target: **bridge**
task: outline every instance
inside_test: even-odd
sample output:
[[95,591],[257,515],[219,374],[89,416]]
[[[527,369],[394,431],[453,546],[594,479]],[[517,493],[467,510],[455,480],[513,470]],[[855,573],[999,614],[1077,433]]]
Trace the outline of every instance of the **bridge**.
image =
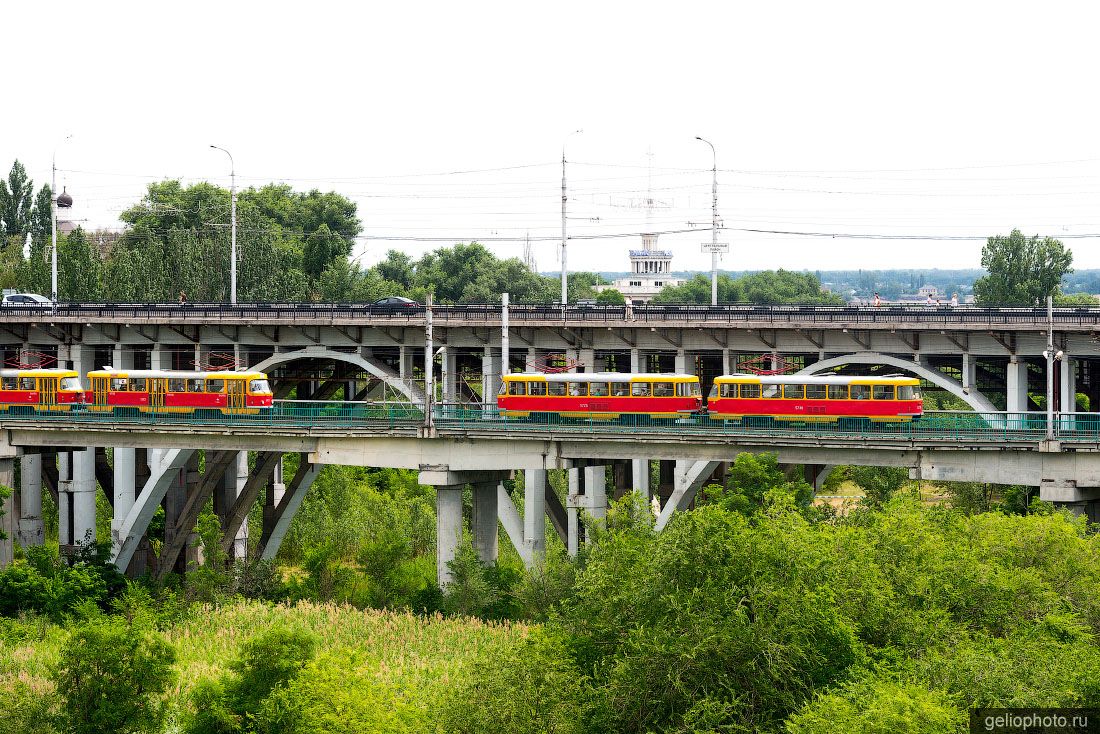
[[[474,487],[473,539],[484,560],[496,558],[498,521],[527,562],[544,550],[543,512],[573,552],[583,540],[582,511],[599,518],[606,509],[606,476],[610,469],[617,492],[634,490],[663,500],[659,526],[685,507],[720,464],[742,451],[777,451],[781,461],[823,469],[836,464],[905,465],[915,477],[1030,484],[1044,497],[1095,514],[1100,480],[1094,414],[1078,413],[1077,394],[1100,407],[1098,309],[1032,309],[707,306],[636,308],[473,305],[389,310],[342,304],[148,305],[67,304],[48,309],[0,308],[0,348],[8,365],[38,354],[84,373],[97,367],[189,369],[228,354],[235,363],[270,372],[277,394],[313,400],[284,402],[260,421],[245,415],[215,420],[151,414],[114,421],[95,414],[0,416],[5,459],[0,457],[0,483],[11,484],[11,459],[18,458],[21,485],[6,520],[22,543],[41,542],[41,495],[44,487],[56,495],[64,546],[80,542],[93,527],[97,481],[114,504],[114,552],[119,567],[138,572],[153,562],[158,572],[181,568],[195,549],[191,531],[199,510],[211,497],[225,529],[223,544],[230,553],[244,554],[247,510],[262,494],[265,510],[260,552],[272,557],[319,466],[330,463],[418,469],[421,482],[437,486],[441,580],[462,532],[461,487]],[[608,424],[515,422],[497,416],[491,400],[501,373],[559,357],[579,370],[697,372],[706,384],[748,356],[787,360],[808,373],[842,368],[909,372],[968,404],[977,414],[934,414],[914,426],[838,431],[833,427],[736,426],[715,422]],[[1064,357],[1056,366],[1054,440],[1048,440],[1045,413],[1035,412],[1047,378],[1043,356],[1050,330]],[[152,559],[143,544],[144,528],[158,505],[170,518],[160,558]],[[526,476],[523,518],[500,481],[518,469]],[[570,492],[564,505],[547,487],[546,469],[569,468]],[[288,452],[301,455],[298,472],[285,482],[281,457]],[[660,485],[650,489],[650,460],[660,461]]]

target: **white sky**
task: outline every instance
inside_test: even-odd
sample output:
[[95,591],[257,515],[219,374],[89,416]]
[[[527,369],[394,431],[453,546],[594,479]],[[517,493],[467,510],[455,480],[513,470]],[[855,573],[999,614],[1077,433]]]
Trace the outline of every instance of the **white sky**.
[[[0,125],[0,174],[21,159],[38,187],[50,179],[51,154],[86,226],[118,227],[117,213],[141,199],[146,183],[171,177],[229,185],[228,159],[211,142],[232,151],[241,187],[281,180],[299,189],[335,190],[356,201],[365,228],[356,253],[369,265],[393,247],[416,255],[442,245],[477,239],[502,255],[523,256],[523,236],[530,233],[540,271],[558,268],[562,145],[571,130],[585,129],[568,140],[569,234],[603,236],[569,243],[570,269],[626,270],[626,249],[639,246],[638,232],[702,227],[707,231],[663,235],[659,243],[675,252],[674,269],[710,269],[699,243],[710,240],[711,150],[693,136],[707,137],[717,149],[719,211],[733,252],[720,265],[728,269],[978,267],[982,240],[868,240],[751,233],[739,229],[981,238],[1013,229],[1066,238],[1078,268],[1100,268],[1100,145],[1097,141],[1098,8],[1090,3],[821,3],[522,2],[489,3],[51,2],[6,4],[3,12],[4,110]],[[650,188],[662,206],[649,214],[636,206]]]

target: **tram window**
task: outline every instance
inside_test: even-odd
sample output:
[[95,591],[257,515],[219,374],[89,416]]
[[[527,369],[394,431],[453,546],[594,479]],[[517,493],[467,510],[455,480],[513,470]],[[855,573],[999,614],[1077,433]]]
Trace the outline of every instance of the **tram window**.
[[168,380],[168,392],[176,393],[185,391],[185,380],[181,378],[172,378]]
[[204,387],[205,381],[202,379],[189,379],[187,387],[188,392],[196,393],[200,393],[204,392]]
[[611,396],[624,397],[630,395],[630,383],[624,382],[618,382],[614,383],[611,383]]
[[786,399],[804,399],[805,393],[804,385],[800,384],[788,384],[783,386],[783,397]]
[[806,385],[806,398],[813,400],[821,400],[826,399],[827,390],[825,385]]
[[64,390],[80,390],[81,386],[78,377],[62,377],[59,384],[59,389]]
[[828,398],[831,400],[844,400],[848,399],[848,385],[828,385]]
[[916,386],[908,385],[899,385],[897,388],[897,399],[902,400],[916,400],[921,398],[920,393]]
[[670,382],[653,382],[653,397],[669,397],[674,395],[674,384]]
[[36,390],[35,379],[32,377],[22,377],[20,380],[20,389],[25,390]]
[[564,396],[566,393],[566,383],[562,382],[548,382],[547,387],[549,396]]
[[635,397],[648,397],[650,394],[650,384],[645,382],[636,382],[631,384],[631,395]]
[[609,388],[608,383],[600,382],[594,382],[590,384],[590,395],[594,397],[605,397],[609,395]]
[[543,382],[530,382],[528,385],[528,391],[531,396],[545,396],[547,391],[547,383]]
[[740,384],[740,398],[757,399],[761,397],[761,385],[757,384]]
[[207,380],[206,387],[206,391],[212,393],[220,393],[224,392],[224,380],[220,379],[214,379],[212,380]]
[[723,398],[736,398],[738,393],[737,394],[738,385],[735,383],[725,383],[720,385],[720,396]]
[[766,399],[772,399],[780,397],[780,385],[770,384],[772,385],[762,385],[762,397]]
[[128,391],[128,380],[125,378],[110,378],[110,390],[115,392]]
[[147,391],[147,382],[146,378],[131,378],[129,382],[131,391],[139,391],[143,392]]
[[516,380],[508,383],[508,394],[511,396],[522,396],[526,395],[525,382]]
[[701,396],[701,384],[697,382],[693,382],[689,383],[690,387],[689,394],[692,396]]
[[587,396],[587,383],[581,382],[568,382],[568,394],[572,397],[583,397]]
[[870,396],[870,386],[866,385],[850,385],[850,397],[854,400],[867,400]]
[[873,399],[878,400],[894,400],[894,385],[875,385],[873,388]]
[[681,382],[675,384],[676,394],[677,397],[687,397],[691,395],[691,383]]
[[13,376],[11,377],[3,377],[1,385],[3,390],[15,390],[17,385],[17,378]]
[[265,379],[254,379],[249,382],[249,391],[253,394],[270,394],[271,390],[268,381]]
[[720,390],[722,386],[717,383],[713,383],[710,391],[708,395],[708,399],[719,398]]

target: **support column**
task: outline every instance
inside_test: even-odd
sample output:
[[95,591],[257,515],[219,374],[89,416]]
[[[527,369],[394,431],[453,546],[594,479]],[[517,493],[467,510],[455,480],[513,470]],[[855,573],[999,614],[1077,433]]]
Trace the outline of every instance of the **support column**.
[[975,388],[976,378],[976,361],[969,353],[964,352],[962,356],[962,362],[961,379],[963,390],[968,392]]
[[95,492],[96,488],[95,467],[95,448],[90,448],[73,452],[73,473],[71,485],[72,519],[72,545],[84,545],[96,542],[96,509]]
[[721,349],[722,357],[722,375],[728,375],[733,374],[734,363],[732,359],[731,351],[727,348]]
[[677,349],[675,353],[674,366],[674,372],[677,374],[687,374],[688,372],[687,361],[688,363],[686,351],[682,349]]
[[112,550],[116,553],[121,546],[123,538],[121,536],[122,528],[136,499],[136,485],[137,481],[136,460],[136,449],[115,447],[113,452],[114,460],[113,472],[114,480],[114,512],[111,525],[112,543]]
[[412,383],[414,368],[414,362],[413,360],[416,349],[408,346],[399,346],[399,358],[398,371],[400,379],[407,385],[411,385]]
[[1076,413],[1076,362],[1066,354],[1060,362],[1059,383],[1059,394],[1060,400],[1057,408],[1062,414]]
[[597,371],[595,365],[595,350],[591,349],[578,349],[576,352],[578,364],[577,372],[591,373]]
[[487,346],[483,348],[482,361],[482,405],[486,412],[491,412],[497,403],[495,397],[500,386],[502,368],[500,355],[495,354],[492,347]]
[[569,555],[574,558],[579,552],[581,528],[578,505],[583,501],[582,492],[581,469],[567,469],[567,475],[568,486],[566,507],[567,519],[567,550]]
[[471,526],[474,547],[482,563],[495,565],[498,557],[498,481],[476,483],[472,485],[473,499]]
[[[220,490],[215,497],[215,510],[224,528],[226,527],[228,515],[243,491],[248,479],[248,452],[240,451],[224,473]],[[240,524],[234,535],[228,555],[230,561],[247,559],[248,547],[248,526],[246,517]]]
[[[4,535],[0,541],[0,569],[8,567],[14,559],[14,539],[16,523],[15,518],[15,495],[13,491],[4,499],[0,508],[4,512],[0,518],[0,532]],[[2,458],[0,462],[0,484],[10,488],[14,488],[14,458]]]
[[649,460],[641,459],[631,460],[632,468],[632,478],[633,490],[648,503],[651,499],[650,482],[650,465]]
[[545,556],[546,546],[544,514],[546,510],[545,494],[548,486],[546,469],[529,469],[524,471],[524,511],[523,540],[524,546],[530,558],[535,561],[540,560]]
[[452,404],[458,401],[458,358],[457,349],[452,347],[446,347],[441,357],[442,361],[443,399],[444,403]]
[[461,541],[463,525],[462,508],[462,498],[463,484],[436,487],[437,537],[437,577],[439,586],[444,589],[452,579],[448,564],[455,559]]
[[263,522],[262,535],[266,537],[270,535],[274,528],[277,508],[283,499],[286,489],[283,472],[282,456],[280,455],[275,465],[268,487],[263,508]]
[[17,541],[24,547],[44,545],[44,524],[42,516],[42,454],[26,454],[20,458],[20,516],[18,520]]
[[630,348],[630,372],[634,373],[638,373],[642,372],[641,365],[641,351],[637,348]]
[[1028,370],[1026,361],[1017,356],[1012,356],[1009,360],[1006,369],[1007,396],[1006,409],[1009,413],[1018,413],[1028,411]]
[[72,452],[62,451],[57,453],[58,481],[57,485],[58,496],[59,546],[69,546],[73,545],[72,522]]
[[607,511],[607,503],[606,480],[607,466],[599,465],[584,468],[584,483],[589,515],[600,522],[606,519]]

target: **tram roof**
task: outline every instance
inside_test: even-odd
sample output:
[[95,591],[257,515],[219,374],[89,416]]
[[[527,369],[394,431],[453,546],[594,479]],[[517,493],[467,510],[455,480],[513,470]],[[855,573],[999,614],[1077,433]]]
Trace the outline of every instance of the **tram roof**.
[[846,384],[868,382],[883,384],[919,384],[919,379],[903,375],[863,376],[833,375],[759,375],[738,373],[729,375],[722,375],[715,378],[715,382],[744,382],[766,384]]
[[612,373],[608,372],[586,373],[548,373],[537,372],[533,373],[513,373],[505,375],[504,379],[541,380],[552,382],[628,382],[634,380],[641,381],[698,380],[697,375],[673,373]]
[[5,368],[0,370],[0,377],[45,377],[78,376],[78,373],[74,370],[59,368],[41,368],[27,369]]
[[215,371],[186,371],[152,370],[103,369],[88,372],[88,377],[145,378],[192,379],[256,378],[267,379],[266,373],[254,371],[233,371],[229,370]]

